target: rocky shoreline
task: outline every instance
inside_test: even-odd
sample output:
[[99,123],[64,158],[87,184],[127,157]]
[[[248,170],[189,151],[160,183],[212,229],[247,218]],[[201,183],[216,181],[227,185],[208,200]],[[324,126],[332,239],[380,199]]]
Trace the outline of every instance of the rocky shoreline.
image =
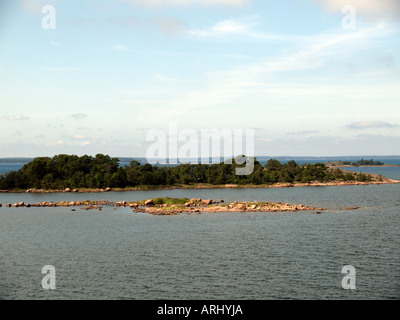
[[148,203],[145,207],[133,209],[137,212],[144,212],[155,215],[175,215],[181,213],[192,213],[199,214],[203,212],[286,212],[309,211],[317,211],[317,213],[322,213],[320,212],[328,209],[324,208],[320,208],[308,206],[300,204],[295,205],[286,203],[276,202],[278,203],[262,202],[241,202],[235,201],[229,204],[223,204],[223,201],[214,201],[210,199],[204,200],[195,198],[182,205],[156,205],[152,204],[151,199],[146,202]]
[[17,190],[0,190],[0,193],[79,193],[98,193],[114,191],[120,192],[127,191],[162,190],[185,189],[212,189],[235,188],[274,188],[297,187],[305,187],[312,186],[310,187],[325,186],[341,186],[364,185],[398,184],[400,181],[391,179],[385,177],[381,177],[382,181],[368,181],[364,182],[356,181],[342,181],[320,182],[298,183],[277,183],[269,185],[239,185],[235,184],[215,185],[191,185],[169,186],[160,186],[152,188],[144,187],[129,187],[121,189],[122,188],[112,188],[108,187],[104,189],[73,189],[67,188],[63,190],[49,190],[39,189]]
[[[93,201],[87,200],[83,200],[85,201],[65,201],[54,203],[56,202],[47,202],[47,201],[35,203],[31,203],[19,202],[11,204],[12,203],[8,203],[4,206],[6,207],[11,208],[17,208],[24,207],[28,208],[33,207],[66,207],[87,206],[97,206],[97,207],[101,205],[114,205],[114,201],[100,200]],[[2,203],[0,203],[0,207],[2,207]]]
[[[162,204],[158,205],[154,203],[153,199],[144,200],[135,202],[121,201],[116,202],[112,201],[100,200],[92,201],[88,200],[80,201],[64,201],[56,203],[52,202],[41,202],[32,204],[30,203],[19,202],[14,204],[8,203],[4,206],[12,208],[57,207],[71,207],[71,211],[76,211],[75,207],[79,207],[84,210],[102,210],[103,206],[123,207],[127,207],[131,208],[133,212],[143,212],[155,215],[176,215],[182,213],[188,213],[199,214],[203,212],[288,212],[311,211],[317,211],[314,213],[319,214],[328,209],[327,208],[313,207],[300,204],[291,204],[279,202],[274,203],[270,202],[241,202],[235,201],[226,205],[223,200],[216,201],[209,199],[206,200],[194,198],[183,204]],[[341,210],[352,210],[359,209],[359,207],[347,207],[343,208],[335,208]],[[1,202],[0,207],[2,207]]]

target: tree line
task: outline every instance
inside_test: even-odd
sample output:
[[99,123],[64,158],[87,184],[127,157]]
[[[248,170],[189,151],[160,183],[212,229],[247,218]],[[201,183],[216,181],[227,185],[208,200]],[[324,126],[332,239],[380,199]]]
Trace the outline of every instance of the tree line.
[[330,169],[324,163],[306,164],[298,164],[292,160],[286,163],[282,163],[275,159],[270,159],[264,166],[254,158],[254,170],[250,175],[238,176],[235,171],[237,166],[233,160],[231,164],[220,163],[216,164],[181,164],[177,166],[160,166],[148,164],[143,164],[133,159],[128,166],[120,166],[118,158],[112,158],[108,155],[98,154],[94,157],[86,155],[82,156],[61,154],[53,157],[39,157],[26,164],[18,171],[12,171],[0,177],[0,190],[6,190],[27,189],[31,188],[52,190],[70,188],[119,188],[143,186],[169,186],[203,184],[217,185],[232,184],[244,185],[249,184],[300,183],[338,181],[369,181],[370,177],[361,173],[357,174],[345,173],[339,169]]
[[347,161],[340,161],[339,163],[344,165],[348,165],[355,166],[355,167],[367,165],[378,166],[384,165],[384,163],[379,161],[374,161],[373,159],[367,160],[362,158],[361,160],[355,162]]

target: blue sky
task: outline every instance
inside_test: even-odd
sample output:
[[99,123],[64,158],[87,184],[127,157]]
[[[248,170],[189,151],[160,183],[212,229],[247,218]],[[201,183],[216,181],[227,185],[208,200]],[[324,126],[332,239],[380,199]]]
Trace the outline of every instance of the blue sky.
[[[255,129],[255,155],[329,156],[360,155],[387,155],[400,154],[400,19],[400,0],[291,0],[283,1],[229,0],[23,0],[0,2],[0,157],[31,156],[51,156],[61,153],[81,155],[103,153],[115,156],[144,156],[150,143],[146,141],[146,133],[153,128],[167,130],[169,122],[176,120],[180,129]],[[56,29],[42,29],[42,21],[46,15],[41,12],[43,5],[52,5],[56,10]],[[344,28],[342,7],[350,4],[355,8],[356,28]]]

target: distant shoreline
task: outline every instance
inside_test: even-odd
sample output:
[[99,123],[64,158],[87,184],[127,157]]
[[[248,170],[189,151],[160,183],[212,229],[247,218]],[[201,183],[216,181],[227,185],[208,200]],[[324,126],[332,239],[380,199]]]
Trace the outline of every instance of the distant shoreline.
[[357,166],[349,165],[336,165],[338,166],[329,165],[327,166],[334,168],[339,168],[343,167],[350,168],[367,167],[378,167],[376,168],[383,167],[400,167],[400,165],[388,164],[384,164],[382,165],[361,165]]

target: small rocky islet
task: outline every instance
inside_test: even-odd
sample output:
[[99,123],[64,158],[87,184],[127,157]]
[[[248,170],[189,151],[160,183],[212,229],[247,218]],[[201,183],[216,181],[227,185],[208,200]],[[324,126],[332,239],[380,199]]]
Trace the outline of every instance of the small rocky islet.
[[[224,200],[218,200],[194,198],[190,200],[185,198],[154,198],[135,202],[121,201],[94,200],[74,201],[50,202],[28,203],[20,202],[12,204],[8,203],[4,206],[8,207],[19,208],[23,207],[27,208],[34,207],[71,207],[71,211],[76,211],[75,207],[79,207],[84,210],[97,210],[101,211],[104,206],[125,207],[131,208],[133,212],[143,212],[155,215],[175,215],[185,213],[199,214],[203,212],[287,212],[314,211],[319,214],[328,209],[326,208],[314,207],[301,204],[291,204],[279,202],[259,202],[255,201],[251,202],[247,201],[241,202],[235,201],[231,203],[224,203]],[[352,210],[359,209],[359,207],[348,207],[344,208],[335,208],[343,210]]]

